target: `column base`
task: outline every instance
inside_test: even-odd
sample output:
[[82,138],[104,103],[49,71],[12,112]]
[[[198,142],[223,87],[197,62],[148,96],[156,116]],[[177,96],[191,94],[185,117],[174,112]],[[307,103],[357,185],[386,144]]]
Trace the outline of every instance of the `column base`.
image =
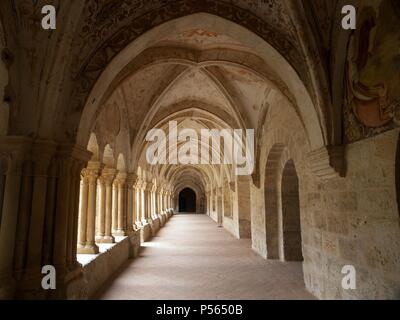
[[110,244],[115,243],[115,238],[112,236],[104,236],[96,238],[96,242],[102,244]]
[[155,236],[158,231],[159,231],[161,227],[161,223],[159,218],[158,217],[152,220],[151,228],[152,232],[152,236]]
[[159,218],[162,226],[164,226],[166,224],[167,220],[167,216],[165,212],[163,212],[159,214]]
[[127,235],[126,231],[122,230],[115,230],[117,231],[113,232],[113,236],[123,237]]
[[137,222],[136,220],[135,225],[137,229],[138,230],[139,230],[143,227],[142,222],[138,221]]
[[147,223],[143,224],[142,222],[142,228],[140,230],[140,239],[142,243],[147,241],[151,239],[152,233],[151,225]]
[[138,256],[139,255],[140,247],[140,231],[138,230],[139,231],[134,231],[128,236],[130,244],[129,255],[130,258],[132,259]]
[[99,248],[98,246],[94,244],[89,244],[91,245],[83,245],[85,246],[79,245],[78,248],[77,253],[80,254],[98,254],[99,252]]

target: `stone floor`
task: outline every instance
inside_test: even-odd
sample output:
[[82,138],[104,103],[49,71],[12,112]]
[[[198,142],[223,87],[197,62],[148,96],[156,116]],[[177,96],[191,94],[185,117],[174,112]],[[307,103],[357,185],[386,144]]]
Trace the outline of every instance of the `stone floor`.
[[313,299],[312,295],[305,290],[302,275],[302,268],[300,263],[285,263],[264,260],[253,252],[249,240],[237,240],[226,231],[219,227],[206,215],[186,214],[188,215],[175,215],[151,242],[144,243],[139,257],[127,263],[121,271],[102,288],[94,298],[101,299],[136,299],[183,300],[187,299],[202,300],[208,299],[215,300],[224,299],[228,300],[259,299]]

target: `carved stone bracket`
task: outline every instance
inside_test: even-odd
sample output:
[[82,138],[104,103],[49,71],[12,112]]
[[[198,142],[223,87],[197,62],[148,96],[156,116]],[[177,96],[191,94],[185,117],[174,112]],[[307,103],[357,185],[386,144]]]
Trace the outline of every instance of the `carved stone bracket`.
[[323,147],[317,150],[311,151],[307,156],[310,168],[315,175],[324,180],[328,180],[337,178],[341,177],[345,177],[346,172],[345,151],[345,146],[329,146],[327,147]]

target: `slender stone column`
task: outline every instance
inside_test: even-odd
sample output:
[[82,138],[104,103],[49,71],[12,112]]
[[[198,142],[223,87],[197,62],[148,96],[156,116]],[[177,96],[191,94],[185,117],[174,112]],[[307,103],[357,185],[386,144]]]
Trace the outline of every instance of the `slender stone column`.
[[152,217],[151,213],[152,209],[151,199],[151,195],[153,188],[153,184],[151,183],[147,183],[144,191],[145,193],[145,205],[146,203],[145,210],[145,218],[148,223],[151,223],[152,221]]
[[142,184],[140,179],[138,178],[136,181],[134,188],[135,206],[135,214],[134,218],[135,220],[135,224],[137,228],[141,228],[141,184]]
[[145,181],[142,181],[140,193],[141,193],[141,211],[140,216],[142,224],[147,224],[146,215],[147,202],[146,201],[145,192],[147,184]]
[[168,208],[168,189],[165,189],[164,194],[164,212],[167,212]]
[[113,181],[112,188],[112,234],[115,235],[116,231],[117,233],[118,225],[118,182],[116,179]]
[[104,180],[105,187],[104,216],[104,236],[100,239],[96,240],[100,243],[114,243],[115,240],[112,234],[112,223],[113,201],[113,182],[116,174],[116,170],[112,168],[105,168],[102,173],[102,177]]
[[172,207],[171,204],[171,192],[169,189],[167,197],[167,205],[169,211]]
[[85,250],[86,253],[90,253],[97,254],[99,251],[98,247],[95,243],[95,236],[96,214],[97,185],[98,173],[98,167],[89,169],[89,176],[88,202],[87,225],[87,236]]
[[159,214],[161,214],[162,213],[164,209],[163,204],[163,194],[164,190],[165,189],[161,188],[159,190],[159,206],[160,206],[159,210]]
[[135,189],[137,177],[137,175],[132,173],[127,175],[126,183],[127,187],[127,220],[126,218],[127,226],[127,230],[128,234],[132,233],[134,229],[134,223],[136,210],[135,209],[135,202],[136,204],[135,197]]
[[84,170],[81,175],[80,189],[79,220],[78,252],[79,252],[85,247],[86,243],[87,218],[88,198],[88,190],[89,182],[88,178],[85,174]]
[[159,197],[159,189],[157,186],[155,193],[155,212],[157,216],[160,212]]
[[105,225],[106,195],[106,184],[105,180],[102,175],[98,179],[98,184],[97,182],[98,190],[98,197],[97,218],[97,224],[96,242],[100,244],[105,236]]
[[167,190],[164,190],[163,203],[163,211],[166,211],[168,207],[167,204]]
[[151,215],[153,219],[157,218],[158,213],[157,208],[157,186],[154,182],[153,184],[152,193],[152,208]]
[[155,200],[154,189],[154,185],[150,192],[150,215],[151,219],[155,219]]
[[[101,163],[92,161],[88,164],[87,168],[83,170],[83,174],[87,182],[87,202],[86,225],[86,236],[84,240],[82,235],[79,242],[78,251],[79,254],[95,254],[99,253],[99,249],[97,245],[95,240],[96,232],[96,217],[97,185],[98,180],[99,176],[99,172],[101,168]],[[82,220],[85,215],[81,211],[81,233],[86,223]],[[103,196],[104,198],[104,193],[99,197]],[[82,202],[86,200],[81,199]],[[80,207],[83,209],[83,206]]]
[[125,220],[126,200],[126,190],[125,186],[127,175],[124,173],[119,173],[117,176],[116,180],[118,191],[118,197],[117,224],[117,229],[114,235],[117,236],[126,236],[126,224]]

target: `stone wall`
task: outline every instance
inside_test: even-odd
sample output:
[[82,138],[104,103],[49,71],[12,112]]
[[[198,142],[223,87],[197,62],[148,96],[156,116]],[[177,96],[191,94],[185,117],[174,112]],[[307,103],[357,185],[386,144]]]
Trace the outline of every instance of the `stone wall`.
[[[400,298],[400,237],[399,212],[396,203],[395,163],[396,149],[399,132],[396,130],[346,146],[347,173],[345,178],[338,178],[325,181],[317,177],[311,172],[307,159],[309,148],[304,130],[293,108],[282,101],[276,101],[280,108],[272,109],[266,123],[263,137],[260,161],[261,165],[261,179],[260,188],[252,186],[250,194],[252,249],[264,257],[268,256],[267,240],[268,234],[268,222],[265,218],[265,198],[266,174],[265,170],[269,154],[278,143],[284,146],[279,161],[275,161],[278,174],[276,178],[277,201],[281,203],[282,167],[289,159],[293,159],[299,178],[302,248],[305,285],[316,297],[323,299],[349,299],[354,298],[367,299]],[[341,272],[344,265],[353,265],[357,272],[357,290],[343,290],[341,284],[344,276]],[[280,254],[279,258],[283,260],[282,206],[277,207],[279,226],[278,242]]]
[[[303,230],[305,263],[304,268],[307,287],[320,298],[331,299],[345,298],[373,299],[400,298],[400,238],[399,215],[397,206],[395,184],[395,160],[398,129],[376,137],[349,145],[347,149],[347,178],[327,183],[316,182],[318,192],[311,192],[304,195],[305,226]],[[345,291],[341,287],[343,265],[353,265],[357,272],[357,289]]]
[[125,238],[114,246],[109,250],[101,254],[89,263],[83,267],[83,270],[86,282],[85,288],[86,292],[86,298],[91,298],[105,283],[109,279],[119,270],[128,259],[136,257],[140,246],[139,233],[135,233],[130,236]]
[[236,225],[237,225],[236,221],[233,218],[225,217],[223,219],[223,227],[233,235],[234,237],[239,238],[238,231]]

